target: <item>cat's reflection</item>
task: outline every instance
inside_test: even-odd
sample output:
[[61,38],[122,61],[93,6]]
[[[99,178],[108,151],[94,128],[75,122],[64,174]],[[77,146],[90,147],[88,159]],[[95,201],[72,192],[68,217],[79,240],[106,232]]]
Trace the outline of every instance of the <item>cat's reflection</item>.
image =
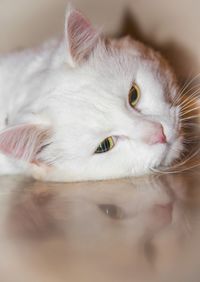
[[115,205],[111,204],[99,204],[99,207],[102,212],[107,216],[108,216],[113,219],[118,219],[116,220],[122,219],[124,218],[124,214],[122,209],[119,207]]
[[76,266],[76,269],[83,268],[90,272],[94,266],[97,272],[99,264],[104,272],[108,266],[111,277],[109,281],[114,281],[126,274],[135,275],[146,275],[150,278],[150,274],[162,260],[159,256],[163,253],[163,238],[168,238],[165,242],[169,252],[170,246],[173,254],[170,260],[176,259],[174,245],[176,241],[176,249],[181,249],[185,238],[188,234],[189,219],[197,212],[198,208],[195,202],[199,198],[193,194],[198,192],[194,185],[193,177],[183,176],[162,176],[131,180],[127,179],[115,181],[67,184],[60,184],[32,182],[21,183],[12,193],[9,199],[10,208],[7,213],[4,227],[7,239],[11,242],[20,242],[20,256],[22,255],[24,242],[28,243],[32,255],[37,257],[40,253],[40,258],[44,256],[49,265],[52,263],[61,267],[64,272]]
[[[71,233],[74,227],[78,228],[81,233],[88,232],[96,232],[98,228],[105,228],[104,233],[108,230],[108,226],[111,230],[113,225],[117,226],[122,220],[124,228],[129,229],[136,224],[137,230],[145,228],[149,230],[155,230],[171,223],[173,211],[173,204],[175,197],[174,192],[162,180],[151,177],[132,181],[127,179],[126,180],[116,181],[81,183],[75,183],[70,185],[54,184],[50,184],[35,182],[27,182],[22,184],[23,186],[16,190],[11,201],[11,207],[8,219],[9,232],[15,236],[32,237],[44,238],[53,235],[58,236],[66,232]],[[88,222],[88,229],[86,225]]]

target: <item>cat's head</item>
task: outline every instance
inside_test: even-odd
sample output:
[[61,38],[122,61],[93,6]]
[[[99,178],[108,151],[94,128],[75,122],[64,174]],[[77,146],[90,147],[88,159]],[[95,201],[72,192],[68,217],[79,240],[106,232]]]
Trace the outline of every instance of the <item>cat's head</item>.
[[158,53],[138,42],[127,37],[117,40],[104,38],[78,11],[70,9],[67,14],[65,29],[66,33],[64,41],[52,57],[52,63],[47,66],[45,79],[42,83],[40,96],[33,107],[34,116],[37,116],[37,122],[26,123],[6,130],[0,136],[0,148],[3,152],[12,157],[29,162],[34,174],[43,179],[61,181],[92,180],[142,175],[150,172],[152,168],[157,168],[161,165],[168,166],[179,157],[183,146],[180,131],[179,108],[173,102],[178,92],[178,86],[173,72],[164,59]]

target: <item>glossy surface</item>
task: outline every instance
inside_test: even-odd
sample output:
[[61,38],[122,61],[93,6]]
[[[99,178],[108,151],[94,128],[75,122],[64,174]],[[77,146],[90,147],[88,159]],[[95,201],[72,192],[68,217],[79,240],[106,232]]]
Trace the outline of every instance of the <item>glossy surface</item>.
[[65,184],[42,183],[16,178],[1,178],[0,204],[0,281],[5,282],[39,282],[82,281],[92,282],[104,281],[108,282],[137,281],[181,281],[200,281],[200,270],[199,266],[200,256],[200,194],[199,183],[200,177],[198,172],[192,172],[179,175],[164,175],[160,177],[150,177],[139,179],[127,179],[115,181]]

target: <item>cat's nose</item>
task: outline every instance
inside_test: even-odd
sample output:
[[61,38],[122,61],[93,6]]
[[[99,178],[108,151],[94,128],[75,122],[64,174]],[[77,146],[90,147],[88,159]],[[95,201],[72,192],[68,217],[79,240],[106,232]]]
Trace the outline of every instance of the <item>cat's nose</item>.
[[156,128],[155,128],[154,132],[150,138],[148,143],[151,145],[156,144],[162,144],[167,143],[167,140],[165,135],[164,132],[163,126],[161,124],[157,124]]

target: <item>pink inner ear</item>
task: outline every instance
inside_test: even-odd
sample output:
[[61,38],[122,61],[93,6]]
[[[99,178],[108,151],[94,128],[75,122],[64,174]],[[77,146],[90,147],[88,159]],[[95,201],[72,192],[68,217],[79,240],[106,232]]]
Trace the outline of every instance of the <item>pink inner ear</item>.
[[0,150],[1,152],[14,158],[21,159],[31,162],[35,160],[37,158],[37,154],[45,144],[47,144],[50,133],[49,129],[42,128],[37,125],[22,125],[7,129],[1,133],[0,134]]
[[96,46],[97,38],[97,33],[88,20],[83,17],[78,11],[74,10],[73,10],[68,17],[67,22],[67,30],[69,45],[70,52],[73,59],[77,62],[79,62],[88,57],[93,48]]
[[83,16],[77,11],[73,11],[70,15],[68,20],[68,24],[69,32],[73,32],[69,35],[73,35],[72,36],[77,32],[82,33],[86,30],[90,30],[94,31],[90,23],[87,19],[83,18]]

